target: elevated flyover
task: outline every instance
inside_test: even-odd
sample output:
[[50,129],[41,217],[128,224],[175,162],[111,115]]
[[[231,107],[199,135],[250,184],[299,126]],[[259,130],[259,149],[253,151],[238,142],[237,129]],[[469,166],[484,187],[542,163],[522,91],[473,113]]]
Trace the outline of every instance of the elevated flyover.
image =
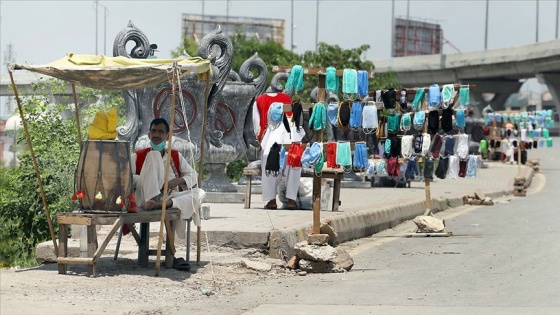
[[377,74],[392,71],[396,72],[397,79],[403,87],[416,87],[427,86],[434,83],[443,84],[449,83],[468,84],[476,85],[473,95],[477,102],[487,105],[482,97],[483,93],[494,93],[494,98],[489,102],[495,110],[504,109],[507,98],[513,93],[518,92],[523,83],[522,79],[537,77],[542,82],[546,84],[553,97],[556,110],[560,110],[560,40],[551,41],[516,47],[447,55],[432,55],[401,57],[379,60],[373,60]]

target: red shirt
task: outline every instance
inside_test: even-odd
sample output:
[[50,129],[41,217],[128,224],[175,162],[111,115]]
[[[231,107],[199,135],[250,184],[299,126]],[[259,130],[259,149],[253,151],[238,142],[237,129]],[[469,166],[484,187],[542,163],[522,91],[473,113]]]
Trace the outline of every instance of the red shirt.
[[[274,93],[277,94],[273,96],[267,93],[263,94],[256,98],[256,104],[259,112],[260,118],[259,122],[260,128],[259,134],[257,136],[258,141],[261,141],[262,137],[267,126],[268,118],[268,111],[272,103],[279,102],[285,104],[291,104],[292,102],[291,97],[284,93]],[[285,114],[291,114],[291,112],[287,113]]]

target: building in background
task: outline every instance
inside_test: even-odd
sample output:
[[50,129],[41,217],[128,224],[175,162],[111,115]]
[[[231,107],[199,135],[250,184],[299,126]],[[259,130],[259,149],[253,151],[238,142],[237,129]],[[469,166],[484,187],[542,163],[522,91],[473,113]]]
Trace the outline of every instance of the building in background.
[[238,33],[244,34],[248,38],[255,38],[260,41],[264,41],[271,40],[284,46],[285,34],[285,21],[281,19],[273,19],[246,17],[223,16],[209,15],[182,14],[182,38],[186,37],[197,42],[198,42],[207,34],[214,30],[219,26],[221,26],[222,33],[230,37]]
[[393,42],[393,49],[392,56],[397,57],[423,55],[438,54],[442,53],[443,39],[443,30],[439,24],[425,22],[399,18],[395,18],[395,26]]

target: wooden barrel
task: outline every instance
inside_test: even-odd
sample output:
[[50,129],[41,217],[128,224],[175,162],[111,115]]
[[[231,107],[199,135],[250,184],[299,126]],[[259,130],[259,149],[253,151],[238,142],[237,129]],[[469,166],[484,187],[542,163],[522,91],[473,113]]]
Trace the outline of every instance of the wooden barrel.
[[[75,185],[77,190],[81,190],[85,195],[80,200],[81,209],[85,211],[104,212],[126,212],[130,203],[129,196],[133,191],[132,187],[133,183],[131,170],[129,145],[128,141],[102,140],[88,140],[83,143],[81,151],[75,178]],[[124,204],[116,204],[119,196]]]

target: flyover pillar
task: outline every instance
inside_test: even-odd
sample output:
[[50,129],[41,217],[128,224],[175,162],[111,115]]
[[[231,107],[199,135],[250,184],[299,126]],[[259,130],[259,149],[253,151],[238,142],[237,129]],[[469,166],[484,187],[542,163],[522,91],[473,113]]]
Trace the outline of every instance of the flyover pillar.
[[537,76],[538,80],[546,84],[551,95],[556,108],[556,112],[560,112],[560,73],[539,73],[535,76]]
[[[479,102],[483,107],[491,103],[493,110],[504,110],[506,102],[510,95],[519,91],[523,83],[518,80],[507,80],[503,79],[495,80],[491,79],[485,80],[468,80],[462,79],[460,84],[469,84],[477,86],[473,91],[471,91],[477,102]],[[483,96],[484,93],[494,94],[493,98],[487,102]]]

